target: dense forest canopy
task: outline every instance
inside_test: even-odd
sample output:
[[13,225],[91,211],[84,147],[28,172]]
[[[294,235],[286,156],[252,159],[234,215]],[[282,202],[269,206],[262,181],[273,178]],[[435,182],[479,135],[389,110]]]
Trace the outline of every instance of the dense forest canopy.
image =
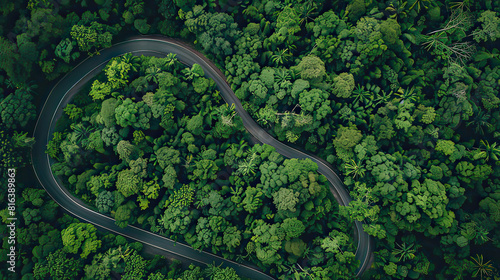
[[352,278],[356,265],[350,222],[338,215],[338,206],[327,186],[325,177],[317,173],[318,166],[310,160],[286,159],[269,146],[249,143],[251,141],[234,109],[221,99],[213,80],[205,78],[203,69],[197,63],[187,68],[179,62],[173,53],[163,58],[127,54],[112,59],[98,78],[89,83],[89,88],[74,96],[74,102],[66,105],[53,140],[49,141],[49,155],[57,161],[52,166],[54,174],[61,177],[71,191],[102,213],[111,215],[120,228],[132,224],[199,249],[221,254],[226,259],[252,262],[277,277],[297,266],[309,252],[315,252],[314,263],[303,267],[320,271],[327,278],[339,273]]
[[[172,54],[162,58],[127,55],[116,58],[66,106],[46,152],[54,159],[53,172],[64,180],[68,189],[98,211],[113,216],[119,225],[134,224],[233,260],[253,262],[279,279],[351,279],[357,264],[353,257],[352,221],[364,221],[364,229],[375,239],[374,263],[364,276],[368,279],[498,279],[500,237],[500,70],[499,43],[500,31],[500,5],[499,1],[365,0],[342,1],[276,0],[215,1],[211,0],[130,0],[119,2],[106,0],[12,1],[0,5],[0,170],[3,181],[7,181],[7,168],[18,169],[18,240],[26,254],[20,265],[24,279],[50,277],[54,279],[79,278],[96,279],[98,266],[104,280],[111,271],[128,279],[199,278],[219,279],[231,273],[212,266],[204,277],[195,266],[182,272],[177,264],[159,271],[159,259],[147,260],[139,254],[140,244],[125,248],[124,241],[64,215],[34,179],[22,175],[31,173],[29,157],[34,122],[52,86],[83,59],[129,37],[142,34],[160,34],[189,42],[218,65],[247,112],[265,129],[282,142],[323,158],[333,165],[354,199],[348,207],[339,207],[328,190],[327,183],[310,161],[286,159],[267,146],[255,144],[245,131],[233,107],[224,104],[214,84],[197,64],[185,68]],[[0,195],[4,233],[7,215],[6,193]],[[4,240],[0,260],[5,261],[8,243]]]

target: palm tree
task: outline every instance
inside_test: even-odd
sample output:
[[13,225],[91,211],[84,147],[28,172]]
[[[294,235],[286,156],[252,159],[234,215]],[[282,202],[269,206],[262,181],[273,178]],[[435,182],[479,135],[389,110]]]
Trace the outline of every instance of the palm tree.
[[363,102],[365,106],[369,106],[372,104],[374,96],[370,91],[366,90],[364,86],[362,86],[358,85],[358,86],[352,93],[351,97],[355,98],[353,104],[358,107],[359,103],[359,102]]
[[351,158],[351,163],[346,163],[345,167],[346,169],[346,175],[348,175],[353,174],[353,178],[355,178],[358,176],[362,178],[363,177],[364,177],[366,170],[359,162],[357,163],[353,160]]
[[167,61],[165,65],[166,66],[170,69],[171,67],[175,65],[175,64],[178,60],[176,56],[178,55],[174,53],[168,53],[166,57],[166,61]]
[[155,67],[153,66],[146,69],[146,79],[149,81],[153,80],[156,83],[158,83],[158,74],[161,73],[161,69],[159,67]]
[[482,135],[484,135],[484,127],[489,128],[493,126],[489,123],[490,115],[479,108],[477,113],[476,115],[471,121],[467,122],[466,126],[469,127],[467,126],[473,125],[476,133],[478,133]]
[[399,17],[402,19],[406,17],[407,15],[406,7],[407,3],[406,1],[399,0],[397,5],[396,7],[391,3],[385,10],[390,13],[391,13],[390,18],[395,19],[396,19]]
[[275,70],[275,80],[277,84],[281,87],[285,82],[289,81],[291,77],[290,76],[289,72],[287,69],[279,68]]
[[258,9],[254,6],[251,5],[247,7],[242,11],[243,15],[246,15],[253,18],[258,18],[260,14]]
[[461,2],[450,2],[450,9],[454,9],[459,10],[463,12],[464,11],[464,7],[467,11],[470,11],[470,0],[464,0]]
[[281,65],[287,62],[292,56],[288,48],[286,48],[282,50],[279,48],[278,48],[276,53],[271,56],[271,62],[277,66]]
[[32,95],[37,93],[33,90],[39,87],[36,84],[35,85],[33,81],[29,81],[31,82],[21,84],[18,88],[26,93]]
[[7,88],[14,89],[14,88],[18,88],[18,84],[17,84],[10,79],[7,79],[6,82]]
[[488,141],[486,140],[480,140],[481,147],[482,145],[487,155],[486,160],[488,161],[490,158],[496,161],[498,161],[500,156],[500,145],[498,148],[496,142],[490,145]]
[[412,5],[408,10],[410,11],[414,8],[416,7],[417,9],[417,13],[420,13],[421,8],[423,8],[428,9],[428,5],[430,2],[430,0],[415,0],[415,1]]
[[384,92],[386,91],[382,91],[382,94],[376,94],[376,96],[373,101],[374,106],[380,105],[381,104],[385,104],[389,102],[392,96],[392,91],[389,93]]
[[477,255],[479,254],[476,255],[477,259],[476,259],[472,256],[471,258],[473,262],[472,267],[472,268],[476,270],[472,273],[474,278],[478,276],[478,273],[480,276],[482,280],[484,276],[489,276],[491,275],[493,270],[493,266],[490,264],[491,260],[490,260],[485,263],[484,262],[483,255]]
[[199,74],[194,71],[193,67],[189,68],[186,68],[181,71],[184,74],[186,79],[188,80],[192,80],[196,77],[199,77]]
[[12,139],[16,147],[29,147],[33,145],[35,141],[34,138],[30,137],[27,137],[27,133],[29,132],[21,133],[15,131],[13,136]]
[[310,0],[300,5],[296,11],[298,12],[299,18],[299,24],[306,24],[309,20],[313,20],[314,15],[317,7],[316,8],[316,3]]
[[401,260],[405,261],[409,259],[413,259],[415,257],[414,252],[415,254],[416,250],[412,248],[414,244],[407,246],[405,242],[401,245],[397,243],[398,249],[395,249],[392,254],[397,255],[395,256],[400,255],[398,261],[402,261]]
[[256,163],[252,162],[255,160],[256,156],[256,154],[254,153],[250,156],[249,160],[248,158],[242,161],[238,164],[238,168],[236,172],[237,174],[246,175],[250,174],[250,172],[253,176],[255,173]]
[[210,112],[214,112],[215,115],[219,116],[220,119],[222,123],[223,124],[230,127],[234,126],[233,120],[234,116],[236,116],[235,108],[235,104],[234,103],[230,106],[226,103],[219,107],[215,110],[210,110]]
[[402,103],[407,101],[409,102],[413,102],[417,101],[418,96],[416,95],[415,88],[413,87],[409,90],[404,90],[401,88],[399,88],[397,92],[394,94],[402,98]]
[[79,144],[85,142],[93,131],[92,127],[85,126],[81,123],[77,123],[79,124],[71,124],[71,129],[73,129],[73,135],[71,140],[76,144]]
[[132,53],[127,53],[121,57],[121,60],[126,63],[130,65],[130,69],[136,72],[137,72],[140,66],[140,58],[136,56],[132,55]]

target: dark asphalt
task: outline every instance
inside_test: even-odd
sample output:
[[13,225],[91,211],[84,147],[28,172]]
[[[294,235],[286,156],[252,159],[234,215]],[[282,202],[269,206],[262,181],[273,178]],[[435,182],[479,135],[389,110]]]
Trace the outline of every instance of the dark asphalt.
[[[282,155],[289,158],[309,158],[318,164],[318,171],[326,177],[330,183],[330,189],[340,205],[348,205],[351,199],[342,182],[325,161],[317,157],[292,148],[276,140],[257,124],[244,109],[227,82],[221,71],[211,62],[200,53],[179,41],[162,37],[149,36],[136,38],[117,44],[108,49],[102,50],[99,55],[86,59],[60,80],[50,93],[41,111],[35,128],[34,135],[36,142],[32,150],[32,162],[35,173],[40,183],[54,200],[68,212],[81,219],[113,232],[147,244],[170,253],[178,255],[197,263],[210,264],[215,263],[234,268],[238,274],[253,279],[274,279],[255,268],[239,264],[207,252],[195,250],[188,246],[133,226],[128,226],[123,229],[115,225],[114,219],[89,209],[80,201],[74,198],[52,174],[50,166],[50,159],[45,152],[46,146],[54,131],[56,121],[62,113],[65,106],[78,91],[78,89],[102,70],[107,62],[113,57],[128,53],[149,55],[164,56],[169,53],[175,53],[180,61],[188,65],[200,64],[204,70],[207,77],[212,78],[216,83],[224,100],[230,104],[234,103],[237,112],[241,118],[246,129],[257,139],[263,143],[273,146]],[[358,277],[368,268],[373,248],[372,240],[368,234],[363,231],[362,223],[356,222],[355,226],[358,246],[356,252],[356,259],[360,260],[361,264],[357,271]]]

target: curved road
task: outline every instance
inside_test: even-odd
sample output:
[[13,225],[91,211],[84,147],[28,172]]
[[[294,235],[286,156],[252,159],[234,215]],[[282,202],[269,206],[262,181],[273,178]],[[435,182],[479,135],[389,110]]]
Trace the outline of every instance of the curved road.
[[[213,79],[216,83],[224,100],[230,104],[234,103],[237,112],[241,118],[246,129],[261,142],[275,147],[277,152],[288,158],[309,158],[318,164],[318,171],[326,177],[330,183],[330,189],[340,205],[348,205],[351,199],[342,182],[325,161],[321,159],[290,147],[276,140],[260,127],[244,109],[227,82],[221,71],[211,62],[200,53],[179,41],[162,37],[149,36],[136,38],[119,43],[107,49],[101,51],[100,55],[88,58],[83,61],[57,83],[49,94],[39,116],[34,132],[36,142],[32,150],[32,160],[34,171],[40,183],[58,204],[74,216],[108,230],[152,246],[170,253],[204,264],[221,263],[225,266],[234,268],[238,274],[254,279],[274,279],[256,268],[236,263],[207,252],[195,250],[188,246],[133,226],[128,226],[123,229],[115,225],[115,221],[110,217],[88,209],[83,202],[73,197],[63,186],[59,179],[52,175],[49,156],[45,152],[47,143],[51,138],[54,131],[56,121],[62,113],[65,106],[84,84],[100,72],[111,58],[128,53],[160,56],[164,56],[168,53],[176,53],[179,61],[187,65],[198,64],[202,66],[206,76]],[[357,276],[362,275],[369,265],[373,246],[370,236],[364,231],[360,222],[356,222],[355,226],[358,246],[356,252],[356,259],[360,260],[360,265],[356,272]]]

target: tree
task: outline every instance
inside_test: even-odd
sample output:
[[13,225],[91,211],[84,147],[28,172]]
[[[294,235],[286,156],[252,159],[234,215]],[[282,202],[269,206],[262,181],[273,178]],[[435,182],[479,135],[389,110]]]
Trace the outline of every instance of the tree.
[[129,162],[138,158],[141,156],[138,148],[130,143],[130,142],[125,140],[121,140],[116,147],[117,152],[120,158],[124,161]]
[[80,119],[83,113],[83,110],[75,105],[73,104],[68,104],[63,110],[68,116],[70,120],[76,119]]
[[8,128],[16,130],[16,129],[20,129],[26,126],[28,122],[34,119],[36,114],[36,109],[33,103],[31,102],[33,98],[29,93],[21,89],[17,89],[15,92],[10,94],[0,102],[0,114],[3,124]]
[[114,126],[109,128],[107,127],[103,128],[101,132],[101,138],[106,146],[116,146],[120,141],[122,139],[120,135],[116,132],[116,128]]
[[241,280],[241,279],[238,275],[233,268],[225,267],[227,268],[222,268],[219,266],[211,265],[209,264],[207,268],[204,270],[204,274],[208,276],[208,279],[213,280]]
[[175,168],[171,165],[167,165],[165,169],[164,168],[164,173],[162,179],[163,183],[163,187],[168,189],[172,189],[177,181],[177,174]]
[[[12,140],[15,147],[18,148],[23,148],[30,147],[35,143],[35,139],[32,137],[27,137],[27,132],[22,133],[22,132],[15,131],[13,137],[12,135]],[[496,146],[496,143],[493,144]]]
[[143,101],[135,103],[129,97],[122,103],[116,107],[115,111],[116,123],[123,127],[132,126],[133,128],[146,130],[150,128],[150,124],[149,121],[151,117],[151,110],[147,104]]
[[192,170],[192,175],[188,175],[188,177],[192,180],[215,180],[217,177],[217,173],[219,170],[219,168],[215,161],[208,159],[202,159],[198,161],[195,164],[196,169]]
[[498,148],[496,142],[491,144],[491,146],[487,140],[480,140],[480,144],[484,147],[484,151],[486,152],[486,158],[487,162],[490,158],[494,161],[498,161],[500,157],[500,145]]
[[321,82],[326,72],[325,68],[324,63],[321,59],[314,55],[309,55],[302,58],[301,62],[297,66],[297,68],[300,72],[301,78],[309,81],[312,83],[316,83]]
[[186,68],[182,70],[182,74],[183,72],[187,80],[193,80],[196,78],[205,76],[204,72],[200,65],[195,63],[196,64],[193,64],[191,68]]
[[[114,98],[109,98],[105,100],[104,100],[101,105],[101,109],[99,115],[102,119],[102,121],[107,128],[111,128],[112,127],[116,124],[115,111],[116,108],[120,103],[121,102]],[[95,81],[92,86],[91,94],[94,89],[94,84],[98,81]],[[107,92],[104,96],[108,94]],[[95,100],[94,96],[93,99]]]
[[95,204],[97,208],[100,213],[108,213],[113,209],[114,205],[114,195],[109,191],[101,191],[97,197],[95,203]]
[[455,152],[456,151],[455,144],[453,141],[447,140],[441,140],[440,138],[436,144],[435,150],[441,152],[445,155],[449,156]]
[[476,29],[473,33],[474,40],[477,42],[486,41],[490,40],[494,41],[500,38],[500,18],[496,16],[496,12],[488,10],[481,13],[481,16],[476,20],[482,23],[481,28]]
[[249,83],[248,91],[252,94],[255,99],[254,103],[258,104],[262,104],[263,103],[267,100],[267,96],[268,90],[264,83],[260,80],[250,80]]
[[296,208],[295,207],[299,200],[299,197],[300,193],[299,193],[287,188],[280,188],[277,192],[273,193],[273,202],[278,210],[283,211],[288,211],[295,212]]
[[167,207],[164,213],[158,221],[158,223],[166,229],[167,233],[185,235],[189,229],[191,222],[192,218],[189,211],[186,206],[181,208],[179,207]]
[[35,279],[46,279],[47,274],[56,279],[67,280],[72,279],[76,279],[83,266],[81,260],[76,260],[67,256],[63,249],[58,250],[49,254],[46,259],[46,263],[36,263],[33,272]]
[[71,59],[74,60],[79,57],[80,53],[75,51],[72,55],[71,53],[72,51],[74,46],[76,46],[76,42],[72,42],[69,38],[65,38],[60,41],[60,42],[56,47],[55,51],[55,55],[63,60],[64,62],[69,63]]
[[194,6],[193,9],[185,14],[185,24],[188,29],[196,34],[197,34],[197,42],[200,44],[204,51],[211,53],[218,57],[230,56],[233,52],[232,43],[241,36],[241,31],[238,30],[237,25],[234,21],[233,17],[225,13],[208,13],[204,11],[202,6]]
[[349,17],[350,20],[355,22],[356,21],[363,15],[365,14],[366,10],[365,1],[363,0],[352,0],[350,4],[347,7],[347,13]]
[[3,69],[7,74],[15,83],[19,83],[23,81],[19,75],[19,71],[15,63],[19,60],[19,54],[16,50],[16,45],[2,37],[0,40],[0,69]]
[[194,135],[200,135],[203,131],[203,116],[200,114],[198,114],[189,119],[188,123],[187,121],[186,129]]
[[121,192],[125,197],[128,197],[132,195],[137,195],[142,187],[142,180],[129,169],[125,169],[127,170],[123,170],[118,173],[118,179],[116,183],[117,190]]
[[119,57],[115,57],[107,64],[104,70],[108,80],[110,86],[114,89],[118,89],[128,84],[129,74],[132,65]]
[[98,50],[102,48],[107,48],[111,46],[112,37],[113,35],[108,31],[109,29],[106,25],[99,23],[95,21],[91,21],[90,26],[82,25],[75,25],[71,28],[71,32],[70,32],[72,39],[76,41],[81,51],[85,51],[90,53],[91,50]]
[[294,34],[300,31],[300,27],[299,22],[300,21],[299,16],[294,8],[290,4],[284,8],[279,12],[278,17],[276,23],[276,30],[281,30],[279,29],[285,28],[289,34]]
[[314,120],[321,120],[325,118],[329,114],[333,112],[330,105],[330,100],[328,100],[329,94],[325,91],[318,89],[314,88],[309,91],[302,91],[299,95],[299,102],[300,108],[302,108],[306,113],[310,113],[314,115]]
[[393,253],[396,257],[399,255],[398,261],[402,261],[400,260],[406,261],[410,259],[414,259],[416,250],[412,248],[414,244],[407,245],[405,242],[401,244],[396,243],[396,245],[399,247],[396,249],[394,249]]
[[483,255],[480,255],[476,254],[476,258],[472,257],[471,258],[473,262],[472,263],[472,269],[474,269],[473,273],[473,277],[478,277],[476,276],[480,275],[481,279],[485,276],[489,276],[492,274],[493,270],[493,266],[490,264],[491,260],[486,262],[484,262],[484,260]]
[[134,27],[142,34],[147,34],[150,29],[151,25],[150,26],[147,22],[147,19],[135,19],[134,22]]
[[254,213],[258,210],[259,210],[262,205],[262,198],[263,194],[261,190],[259,188],[249,187],[245,190],[243,201],[240,203],[242,204],[244,209],[249,213]]
[[354,78],[352,74],[344,73],[339,74],[341,75],[336,76],[333,80],[333,86],[332,93],[336,95],[337,97],[342,98],[346,98],[350,97],[355,87]]
[[61,235],[64,246],[65,252],[76,254],[81,247],[81,255],[80,253],[81,258],[85,259],[91,253],[96,251],[101,245],[101,240],[97,240],[96,229],[94,225],[86,223],[73,223],[66,228],[62,230]]
[[141,157],[139,157],[139,158],[135,160],[131,160],[129,164],[131,171],[135,174],[139,176],[139,178],[145,178],[147,175],[147,163],[148,159],[145,159]]
[[255,161],[257,158],[255,153],[254,153],[245,159],[238,162],[238,168],[236,171],[237,174],[244,175],[244,176],[251,175],[255,174],[255,169],[257,168],[257,164]]
[[355,145],[361,141],[362,137],[361,133],[355,126],[349,127],[344,127],[342,126],[338,129],[336,138],[333,140],[333,144],[335,147],[339,156],[343,160],[346,162],[350,162],[350,159],[352,159],[352,149]]
[[114,214],[115,222],[115,224],[122,228],[125,228],[129,223],[130,218],[131,220],[132,215],[132,211],[135,207],[134,201],[130,201],[126,204],[122,205],[119,206]]
[[122,279],[127,280],[143,279],[143,278],[145,274],[146,267],[149,262],[150,261],[147,261],[134,250],[131,254],[129,254],[123,258],[123,259],[125,263],[124,271],[125,275],[122,275]]
[[180,153],[179,151],[175,149],[170,147],[164,146],[155,151],[157,162],[162,169],[166,169],[169,166],[175,166],[175,165],[180,163]]
[[286,218],[281,225],[286,234],[286,240],[289,240],[300,237],[304,232],[306,228],[302,221],[297,219],[298,218]]
[[241,231],[235,226],[231,226],[233,227],[229,227],[224,231],[223,236],[223,242],[227,247],[230,252],[234,252],[234,249],[238,248],[240,245],[242,238]]

